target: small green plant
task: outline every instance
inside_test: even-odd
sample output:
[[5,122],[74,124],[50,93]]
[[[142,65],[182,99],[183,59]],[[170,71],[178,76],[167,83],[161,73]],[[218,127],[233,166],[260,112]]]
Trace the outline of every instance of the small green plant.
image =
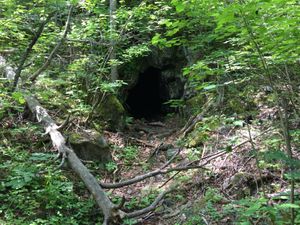
[[216,203],[223,199],[222,195],[219,192],[219,191],[213,188],[208,188],[208,189],[205,193],[205,194],[204,198],[206,202]]
[[155,193],[152,193],[148,195],[143,197],[140,202],[139,205],[140,203],[140,207],[146,207],[150,205],[153,201],[155,199],[156,195]]
[[108,171],[108,172],[112,172],[116,170],[117,168],[117,164],[116,163],[111,161],[112,162],[108,162],[105,166]]
[[138,203],[138,199],[136,197],[132,197],[130,201],[125,203],[125,207],[129,209],[133,209],[137,207]]
[[184,106],[184,100],[182,99],[172,99],[168,101],[163,104],[169,105],[171,108],[183,108]]
[[[49,165],[49,162],[56,156],[52,153],[39,153],[35,152],[29,153],[27,143],[13,144],[7,139],[0,148],[0,214],[0,224],[14,224],[18,225],[41,224],[76,224],[90,224],[92,220],[93,225],[101,222],[101,216],[95,217],[91,215],[95,203],[92,199],[86,198],[82,195],[78,195],[78,192],[74,190],[73,182],[71,181],[59,171],[55,170],[55,165]],[[16,124],[15,128],[8,131],[10,137],[21,139],[29,134],[33,136],[40,135],[34,127],[25,128]],[[31,143],[30,148],[32,151],[36,150],[36,146]],[[85,187],[80,188],[80,192],[85,191]],[[39,171],[45,171],[41,175]]]
[[205,224],[202,218],[200,217],[202,216],[197,215],[193,215],[191,216],[190,216],[186,222],[185,221],[184,225],[205,225]]
[[133,117],[126,116],[125,119],[125,125],[128,126],[132,124],[134,119]]
[[114,94],[118,92],[116,91],[124,85],[127,85],[127,83],[121,80],[117,80],[113,82],[111,82],[103,81],[100,85],[100,90],[105,93],[110,93]]
[[121,155],[125,162],[127,163],[132,161],[136,159],[137,157],[138,151],[138,147],[134,146],[126,146],[122,151]]
[[219,118],[216,116],[213,116],[205,118],[203,120],[199,122],[195,125],[195,129],[188,137],[188,144],[186,144],[190,147],[196,147],[209,140],[211,140],[211,132],[218,128],[221,122],[220,123],[220,118]]
[[135,219],[125,219],[123,222],[124,225],[133,225],[138,223],[139,222]]
[[[241,224],[245,225],[256,224],[259,222],[259,224],[269,224],[284,225],[290,224],[290,209],[293,208],[296,212],[295,224],[299,224],[300,220],[299,211],[300,213],[299,201],[294,204],[286,203],[271,205],[268,204],[269,199],[261,198],[247,198],[237,201],[223,207],[223,217],[235,215],[236,219],[236,224]],[[283,198],[282,200],[288,200]]]
[[177,201],[182,201],[186,198],[181,194],[176,194],[175,197]]
[[202,150],[198,148],[192,148],[187,152],[187,156],[190,161],[196,160],[200,159]]

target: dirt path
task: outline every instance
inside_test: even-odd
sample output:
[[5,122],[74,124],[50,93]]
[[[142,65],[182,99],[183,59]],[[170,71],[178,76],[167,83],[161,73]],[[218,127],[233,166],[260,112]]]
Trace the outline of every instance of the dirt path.
[[[117,164],[117,168],[112,173],[105,176],[104,182],[118,182],[122,180],[126,180],[145,173],[159,168],[168,161],[168,157],[166,153],[168,149],[176,148],[176,133],[181,127],[181,125],[178,118],[174,117],[162,122],[159,120],[150,122],[141,120],[135,120],[124,132],[105,132],[105,136],[108,140],[110,144],[115,146],[113,153],[114,162]],[[168,177],[168,175],[157,175],[135,184],[114,190],[112,195],[124,196],[129,203],[136,200],[139,202],[142,201],[151,203],[151,199],[148,199],[151,193],[156,193],[168,187],[168,184],[164,184]],[[166,148],[159,149],[161,146],[165,146]],[[155,221],[151,224],[157,224]]]
[[157,148],[162,145],[176,145],[177,138],[176,133],[181,127],[178,117],[174,117],[163,122],[160,120],[148,122],[148,121],[136,119],[132,124],[128,126],[126,130],[122,132],[105,132],[105,136],[111,144],[121,147],[125,147],[129,145],[133,145],[138,146],[141,153],[140,157],[146,158],[151,156],[151,151],[153,151]]
[[[227,127],[221,126],[209,132],[210,139],[196,148],[190,147],[185,147],[180,153],[170,167],[174,166],[191,159],[187,156],[190,154],[198,159],[206,157],[217,152],[221,152],[229,146],[232,150],[225,153],[211,161],[205,166],[210,173],[206,174],[201,170],[193,170],[182,172],[176,178],[186,177],[189,179],[182,182],[178,188],[184,189],[178,195],[184,196],[182,200],[173,202],[171,207],[163,212],[172,215],[172,211],[178,211],[177,219],[185,213],[181,211],[182,205],[187,209],[193,207],[194,202],[199,201],[204,198],[207,189],[213,189],[220,193],[224,194],[222,201],[230,202],[234,199],[239,199],[249,192],[252,195],[256,195],[263,181],[265,185],[274,181],[278,175],[271,174],[263,170],[260,176],[249,139],[247,126],[237,126]],[[107,174],[105,182],[118,182],[122,180],[126,180],[159,168],[167,162],[170,156],[170,150],[178,148],[176,144],[179,139],[177,135],[178,131],[184,126],[178,118],[174,117],[163,122],[159,121],[149,122],[140,120],[136,120],[130,125],[126,131],[114,133],[106,131],[105,135],[109,142],[118,147],[113,152],[114,160],[117,164],[117,169],[111,174]],[[113,195],[123,196],[126,198],[127,208],[146,207],[144,206],[151,203],[151,195],[168,187],[175,180],[167,181],[173,175],[169,174],[153,176],[152,177],[132,185],[114,190]],[[251,135],[253,136],[256,146],[264,146],[263,141],[267,136],[272,135],[273,130],[264,126],[252,124],[251,127]],[[170,224],[170,221],[160,219],[161,215],[153,213],[151,219],[147,218],[141,224]],[[232,219],[230,217],[227,221],[223,221],[219,224],[225,224]],[[134,152],[133,157],[125,156]],[[160,148],[165,145],[167,148]],[[140,205],[143,201],[145,205]],[[185,207],[186,203],[190,206]],[[249,190],[247,193],[243,190]],[[220,210],[222,206],[220,202]]]

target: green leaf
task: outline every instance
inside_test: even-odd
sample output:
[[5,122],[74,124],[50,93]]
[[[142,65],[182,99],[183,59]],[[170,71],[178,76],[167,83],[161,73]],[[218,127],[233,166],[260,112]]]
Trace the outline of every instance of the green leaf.
[[260,202],[256,202],[252,205],[251,206],[251,207],[246,210],[245,215],[250,216],[251,216],[258,211],[261,207],[262,206]]
[[101,92],[102,91],[108,93],[116,93],[117,89],[123,86],[124,85],[128,84],[127,83],[121,80],[117,80],[113,82],[102,82],[100,85]]
[[151,43],[154,45],[158,44],[161,38],[161,35],[157,33],[158,34],[154,34],[156,35],[152,38]]
[[242,120],[237,120],[233,122],[233,125],[240,127],[243,127],[244,123],[244,121]]
[[289,203],[285,203],[278,206],[279,209],[292,209],[290,208],[299,209],[300,207],[300,206],[295,204]]
[[13,92],[12,96],[14,100],[15,100],[21,104],[24,104],[26,102],[21,92]]
[[231,145],[227,146],[226,145],[225,151],[228,152],[232,152],[232,150],[233,150]]
[[10,187],[14,189],[19,189],[26,185],[26,182],[22,179],[14,179],[10,181],[5,183],[5,186]]
[[204,89],[205,90],[207,91],[212,90],[217,88],[217,85],[215,84],[210,84],[212,85],[205,86]]
[[181,28],[174,28],[174,29],[167,31],[166,36],[172,36],[177,33],[180,29]]
[[30,156],[29,160],[36,161],[48,161],[48,160],[53,158],[54,157],[53,154],[37,153],[33,153],[31,157]]
[[185,4],[187,3],[180,0],[172,0],[172,2],[171,2],[175,7],[177,12],[179,13],[184,11],[186,7]]

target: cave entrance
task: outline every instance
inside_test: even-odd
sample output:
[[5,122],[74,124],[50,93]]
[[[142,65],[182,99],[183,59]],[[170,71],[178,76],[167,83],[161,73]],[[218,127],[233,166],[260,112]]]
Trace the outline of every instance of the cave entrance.
[[160,116],[162,112],[161,88],[161,72],[158,68],[151,67],[147,69],[147,70],[140,74],[138,80],[136,84],[133,88],[129,90],[128,95],[126,102],[129,112],[133,117],[137,118],[154,119]]

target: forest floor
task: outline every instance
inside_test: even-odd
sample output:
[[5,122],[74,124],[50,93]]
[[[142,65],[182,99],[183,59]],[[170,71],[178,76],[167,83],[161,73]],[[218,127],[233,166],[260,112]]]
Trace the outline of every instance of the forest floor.
[[[115,182],[120,176],[124,180],[131,178],[139,174],[143,174],[147,171],[159,168],[168,161],[166,154],[166,150],[172,149],[175,150],[176,135],[175,132],[180,128],[178,125],[178,121],[171,118],[167,121],[163,122],[159,121],[152,122],[148,122],[144,120],[136,119],[128,128],[125,132],[113,132],[105,131],[104,134],[109,143],[118,148],[113,151],[113,158],[118,166],[118,170],[114,172],[113,181],[111,177],[106,181]],[[153,188],[158,187],[164,183],[162,176],[157,176],[152,179],[146,180],[135,185],[121,189],[115,192],[129,198],[137,194],[140,195],[141,189]],[[136,148],[132,158],[127,160],[118,158],[118,149],[131,148]],[[168,148],[160,149],[161,146],[165,146]]]
[[[257,224],[267,224],[264,216],[279,203],[286,203],[290,192],[288,180],[284,177],[285,167],[272,163],[272,159],[277,159],[284,156],[266,149],[283,149],[282,135],[279,131],[278,120],[273,114],[274,110],[270,108],[261,108],[261,112],[247,124],[240,118],[221,115],[204,117],[196,123],[194,129],[183,135],[182,130],[185,125],[184,121],[177,113],[151,122],[143,119],[135,119],[121,132],[104,131],[104,135],[112,149],[113,162],[104,169],[91,162],[84,162],[92,173],[104,183],[116,183],[157,170],[167,165],[166,169],[192,166],[196,167],[157,175],[131,185],[105,191],[116,204],[124,197],[126,201],[122,210],[130,212],[149,206],[160,192],[172,188],[172,192],[164,197],[156,210],[136,220],[125,221],[124,224],[159,224],[163,225],[174,224],[182,224],[186,225],[201,224],[242,224],[242,221],[248,221],[249,214]],[[18,154],[12,151],[11,155],[0,154],[4,170],[1,176],[5,177],[12,166],[20,167],[20,161],[27,167],[21,171],[28,170],[24,176],[28,174],[34,176],[36,169],[45,168],[46,164],[36,163],[38,159],[48,161],[47,155],[38,155],[42,152],[54,154],[49,139],[45,140],[41,150],[40,144],[41,128],[37,126],[24,130],[33,121],[28,121],[20,115],[20,119],[13,117],[2,122],[4,130],[2,135],[5,145],[2,152],[10,146],[8,139],[19,143],[22,147]],[[69,170],[55,171],[51,176],[54,182],[60,182],[64,186],[68,184],[62,174],[74,183],[74,193],[79,196],[85,206],[87,200],[91,199],[88,191],[84,186],[80,186],[79,179]],[[38,182],[31,191],[17,192],[18,198],[28,192],[29,198],[34,198],[34,188],[44,189],[44,183]],[[16,199],[9,191],[12,200],[4,193],[1,199],[9,202]],[[294,157],[300,159],[300,154],[294,145]],[[11,204],[4,203],[2,207],[7,211],[11,208]],[[86,210],[91,214],[99,216],[99,211],[94,207],[96,211]],[[28,187],[27,181],[21,186],[16,186],[17,190]],[[58,186],[56,196],[61,201],[61,191]],[[21,184],[10,181],[8,188]],[[16,211],[21,214],[27,207],[23,201],[20,205],[24,205],[24,209]],[[88,222],[93,217],[84,212]],[[13,157],[18,157],[15,164],[11,164]],[[52,206],[54,214],[57,207],[56,202]],[[295,194],[299,196],[300,190],[296,189]],[[42,215],[49,211],[45,208]],[[17,221],[13,217],[10,221]],[[37,204],[41,201],[37,198]],[[91,205],[96,204],[92,201]],[[257,159],[259,154],[259,163]]]
[[[195,143],[196,138],[204,133],[191,134],[184,138],[180,132],[183,126],[179,116],[173,116],[168,119],[151,122],[136,119],[125,132],[105,132],[105,136],[112,145],[119,146],[113,153],[117,168],[110,174],[106,174],[104,182],[115,182],[128,179],[158,169],[164,165],[176,151],[180,149],[179,153],[169,166],[169,168],[185,165],[190,162],[201,163],[205,165],[201,168],[190,170],[186,170],[165,175],[159,175],[135,184],[114,190],[113,195],[124,196],[129,203],[125,206],[130,209],[136,207],[135,203],[142,202],[146,205],[151,203],[152,193],[165,189],[174,184],[178,187],[176,191],[162,202],[162,206],[154,212],[150,213],[139,220],[140,224],[232,224],[235,220],[233,211],[238,211],[236,202],[246,197],[257,197],[262,193],[267,197],[271,198],[280,194],[287,195],[287,188],[288,184],[282,177],[283,171],[266,164],[261,167],[258,163],[256,156],[259,152],[263,152],[266,145],[265,141],[276,134],[276,129],[271,128],[272,121],[265,120],[264,112],[250,124],[240,123],[238,127],[225,125],[205,130],[206,142]],[[136,146],[137,150],[132,158],[126,160],[126,156],[122,158],[118,156],[118,149],[131,149],[127,146]],[[224,205],[230,205],[230,210],[224,211]],[[212,208],[207,208],[208,204]]]

